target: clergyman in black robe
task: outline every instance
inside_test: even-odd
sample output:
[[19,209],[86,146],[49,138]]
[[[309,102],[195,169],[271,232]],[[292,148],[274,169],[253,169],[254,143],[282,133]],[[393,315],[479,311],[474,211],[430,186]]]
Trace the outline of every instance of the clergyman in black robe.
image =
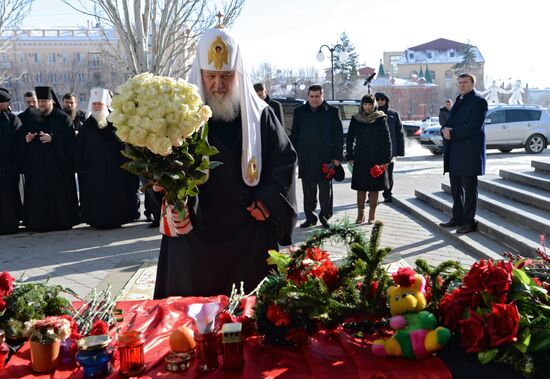
[[25,141],[24,146],[22,167],[25,175],[24,219],[27,230],[39,232],[70,229],[78,223],[78,204],[74,171],[74,156],[75,136],[71,120],[67,114],[61,111],[54,93],[50,87],[36,87],[39,113],[36,117],[32,117],[23,124],[21,134]]
[[0,234],[6,234],[17,233],[19,224],[21,208],[21,201],[18,184],[19,176],[17,168],[16,143],[16,130],[22,125],[17,116],[12,113],[9,108],[10,98],[8,91],[0,87]]
[[77,136],[76,159],[76,167],[79,183],[81,221],[102,229],[119,227],[123,224],[139,219],[139,201],[138,196],[139,180],[137,176],[130,173],[120,167],[126,160],[121,153],[124,148],[123,143],[116,137],[113,125],[106,119],[109,113],[107,107],[110,97],[106,89],[94,88],[91,92],[92,113],[83,124]]
[[[189,208],[193,230],[185,235],[177,237],[163,237],[159,259],[154,297],[159,298],[170,296],[208,296],[220,294],[229,295],[232,285],[240,286],[242,280],[246,292],[254,289],[272,268],[266,262],[269,249],[278,249],[278,244],[289,245],[297,217],[295,197],[295,182],[296,154],[284,130],[268,105],[254,94],[252,84],[243,71],[238,46],[226,29],[210,29],[204,33],[199,42],[197,56],[191,71],[190,82],[198,85],[200,94],[212,108],[213,116],[209,122],[208,140],[220,153],[210,158],[223,164],[210,171],[208,181],[199,187],[199,196],[190,200]],[[214,48],[219,36],[229,55],[228,63],[216,62],[207,63],[208,48]],[[250,175],[245,169],[251,155],[258,166],[259,175]],[[258,140],[252,142],[252,134],[260,136]],[[228,102],[234,105],[227,107]]]

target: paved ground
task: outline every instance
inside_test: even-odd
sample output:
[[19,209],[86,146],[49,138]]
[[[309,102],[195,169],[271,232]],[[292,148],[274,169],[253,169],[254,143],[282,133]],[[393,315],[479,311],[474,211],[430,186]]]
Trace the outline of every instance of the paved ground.
[[[16,235],[0,236],[0,271],[8,270],[15,276],[34,280],[50,278],[50,282],[70,287],[83,297],[94,288],[102,289],[111,284],[113,293],[125,298],[149,298],[153,291],[160,237],[158,230],[148,229],[146,222],[137,222],[116,230],[94,230],[82,224],[70,231],[43,233],[45,234],[22,232]],[[394,204],[380,204],[376,216],[385,223],[382,235],[382,245],[393,249],[390,261],[414,265],[415,260],[421,257],[434,264],[449,259],[458,260],[467,266],[477,259],[467,251],[463,251],[434,228],[419,223]],[[432,156],[413,141],[409,141],[407,156],[396,162],[394,195],[399,198],[413,197],[415,188],[426,188],[438,191],[442,182],[448,179],[442,175],[441,157]],[[534,158],[550,158],[550,151],[545,151],[542,155],[534,156],[525,154],[523,150],[515,150],[510,154],[502,154],[492,150],[488,155],[488,176],[496,176],[499,168],[529,170],[530,160]],[[345,217],[356,220],[355,192],[350,189],[349,177],[344,182],[335,184],[334,215],[332,221],[341,220]],[[345,251],[339,246],[326,246],[335,259],[341,258]],[[296,228],[295,241],[304,240],[306,231]],[[302,210],[301,186],[297,187],[299,209]],[[362,229],[369,233],[371,227],[363,224]],[[302,212],[299,223],[304,220]]]

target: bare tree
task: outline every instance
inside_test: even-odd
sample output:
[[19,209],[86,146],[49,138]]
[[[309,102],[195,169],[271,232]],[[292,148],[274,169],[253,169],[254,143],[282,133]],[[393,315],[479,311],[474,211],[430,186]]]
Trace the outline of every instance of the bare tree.
[[[5,54],[13,44],[14,40],[16,36],[4,36],[5,31],[16,27],[20,25],[26,15],[30,12],[33,0],[2,0],[0,3],[0,33],[4,38],[0,38],[0,54]],[[0,67],[0,83],[6,80],[8,80],[10,75],[5,71],[4,67]]]
[[[111,53],[117,55],[119,62],[125,62],[128,72],[132,75],[144,72],[150,72],[155,74],[182,77],[189,71],[197,40],[203,31],[217,24],[216,13],[220,10],[208,8],[209,0],[92,0],[86,1],[78,0],[78,4],[73,0],[61,0],[66,4],[78,11],[96,18],[97,26],[104,31],[105,41],[113,41],[107,38],[109,28],[115,28],[121,46],[110,46]],[[229,27],[239,15],[246,0],[227,0],[222,2],[222,24]]]

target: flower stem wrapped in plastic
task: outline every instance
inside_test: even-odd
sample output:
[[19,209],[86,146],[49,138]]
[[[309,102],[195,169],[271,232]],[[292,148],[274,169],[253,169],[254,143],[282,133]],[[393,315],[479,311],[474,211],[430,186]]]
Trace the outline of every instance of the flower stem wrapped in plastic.
[[210,108],[202,103],[196,86],[184,80],[144,73],[133,77],[117,88],[117,93],[112,102],[112,112],[109,117],[116,129],[116,135],[127,145],[123,154],[131,160],[122,166],[132,173],[145,177],[150,181],[142,190],[157,184],[164,192],[163,217],[160,231],[169,236],[188,233],[192,228],[187,209],[187,198],[198,194],[198,186],[208,179],[208,170],[217,166],[218,162],[210,162],[209,157],[217,153],[217,149],[210,146],[207,140],[207,121],[211,115]]

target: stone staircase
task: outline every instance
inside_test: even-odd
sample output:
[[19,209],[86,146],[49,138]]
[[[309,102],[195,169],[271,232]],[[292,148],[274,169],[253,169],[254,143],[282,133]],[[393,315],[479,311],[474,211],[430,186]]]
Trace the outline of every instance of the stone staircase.
[[535,171],[523,172],[516,172],[500,169],[499,178],[487,179],[480,177],[478,186],[479,194],[476,216],[478,223],[478,232],[457,235],[454,228],[442,228],[437,225],[451,217],[452,201],[450,186],[442,182],[440,192],[431,193],[427,191],[415,190],[415,198],[405,199],[396,199],[401,206],[418,218],[452,237],[466,249],[481,258],[500,259],[503,253],[510,252],[531,257],[536,256],[535,250],[540,247],[541,234],[550,236],[550,161],[538,161],[532,160],[531,165]]

